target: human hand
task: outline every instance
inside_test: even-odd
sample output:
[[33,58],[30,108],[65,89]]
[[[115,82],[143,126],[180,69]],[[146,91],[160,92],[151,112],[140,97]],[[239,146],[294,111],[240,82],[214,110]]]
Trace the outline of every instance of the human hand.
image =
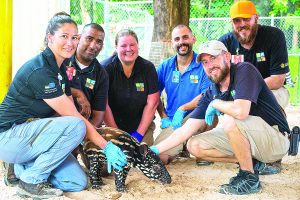
[[127,163],[126,157],[125,155],[118,146],[117,146],[110,141],[109,141],[103,149],[104,154],[106,155],[107,161],[107,167],[108,173],[111,173],[112,167],[112,165],[115,169],[119,170],[122,170],[122,167],[126,165]]
[[139,132],[135,131],[133,132],[131,132],[130,135],[136,139],[137,139],[138,142],[141,142],[143,138],[143,134],[142,136]]
[[157,156],[159,153],[159,151],[157,147],[155,146],[150,146],[150,148]]
[[212,124],[214,119],[215,113],[218,117],[221,114],[219,110],[218,110],[212,106],[213,101],[208,105],[205,115],[205,119],[206,125],[207,123],[210,127]]
[[81,94],[78,98],[77,96],[77,102],[80,108],[80,114],[86,118],[86,119],[90,119],[89,118],[91,114],[91,107],[89,102],[85,96],[84,93],[82,96]]
[[161,127],[160,125],[161,129],[164,129],[168,127],[172,124],[172,122],[169,117],[165,117],[167,118],[162,118],[161,121]]
[[172,122],[172,126],[174,130],[180,127],[181,127],[183,119],[184,119],[184,117],[185,113],[187,112],[180,109],[177,109],[177,110],[174,115],[173,118]]

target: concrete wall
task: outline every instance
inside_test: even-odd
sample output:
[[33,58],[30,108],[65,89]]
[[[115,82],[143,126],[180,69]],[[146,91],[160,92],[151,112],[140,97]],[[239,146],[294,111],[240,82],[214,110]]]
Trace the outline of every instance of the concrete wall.
[[69,0],[13,0],[13,47],[12,78],[21,65],[25,62],[39,53],[43,46],[43,42],[48,21],[54,14],[60,11],[64,11],[69,13],[70,9],[70,5]]

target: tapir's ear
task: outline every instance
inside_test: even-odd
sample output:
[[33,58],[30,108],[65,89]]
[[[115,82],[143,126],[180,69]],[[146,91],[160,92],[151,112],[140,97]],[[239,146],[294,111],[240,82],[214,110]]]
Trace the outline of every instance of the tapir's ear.
[[147,144],[145,143],[141,143],[140,147],[139,148],[140,155],[141,154],[145,156],[148,152],[149,149]]

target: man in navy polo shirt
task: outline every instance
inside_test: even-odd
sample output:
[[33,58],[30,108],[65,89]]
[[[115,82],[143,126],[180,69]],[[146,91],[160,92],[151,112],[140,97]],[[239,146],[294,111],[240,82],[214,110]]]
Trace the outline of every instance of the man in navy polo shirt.
[[[167,105],[164,106],[162,102],[159,103],[158,109],[161,119],[161,132],[157,137],[154,144],[158,143],[170,135],[173,131],[181,126],[184,121],[186,121],[188,115],[196,106],[203,92],[207,89],[211,82],[206,75],[201,63],[196,63],[197,54],[192,49],[196,41],[196,39],[191,30],[187,25],[179,24],[172,30],[172,45],[177,54],[164,61],[158,66],[157,71],[159,82],[159,87],[162,97],[165,91],[167,101]],[[180,145],[160,155],[161,158],[164,163],[168,163],[183,150],[183,144]]]
[[[108,76],[104,68],[100,64],[96,58],[102,49],[105,35],[104,30],[101,26],[95,23],[91,23],[84,26],[75,55],[70,60],[66,62],[65,70],[71,85],[71,90],[75,105],[78,111],[96,127],[100,127],[103,122],[106,107],[108,88]],[[80,153],[83,161],[86,167],[89,167],[87,158],[82,149],[82,144],[72,152],[75,157]]]
[[104,68],[100,64],[96,58],[102,49],[105,35],[104,30],[101,26],[95,23],[91,23],[84,26],[76,52],[76,53],[68,64],[65,69],[69,79],[71,83],[71,89],[75,104],[80,113],[88,119],[95,127],[99,127],[103,122],[107,99],[108,87],[108,76]]
[[[228,184],[224,184],[220,186],[220,193],[241,195],[260,192],[261,186],[258,171],[268,162],[273,162],[282,158],[288,152],[289,146],[289,141],[287,135],[290,131],[286,118],[278,103],[257,69],[250,62],[242,62],[235,64],[230,64],[231,55],[221,41],[214,40],[203,44],[200,48],[197,60],[202,62],[206,73],[213,83],[206,91],[197,106],[192,113],[190,117],[183,126],[175,130],[171,136],[155,146],[149,147],[157,154],[162,153],[189,139],[187,146],[190,153],[196,157],[211,161],[235,163],[239,163],[239,173],[230,179]],[[223,126],[214,128],[215,122],[222,113],[223,115]]]
[[[230,16],[232,20],[233,31],[222,36],[219,40],[223,42],[231,54],[232,55],[231,62],[235,63],[242,62],[251,62],[260,72],[269,89],[273,92],[279,104],[283,109],[288,105],[289,97],[289,92],[284,86],[287,72],[289,75],[288,56],[284,33],[279,29],[275,27],[260,25],[258,23],[259,16],[256,11],[255,5],[250,1],[239,1],[232,5],[230,11]],[[281,161],[276,161],[278,162],[268,164],[267,168],[259,174],[275,174],[281,172]]]

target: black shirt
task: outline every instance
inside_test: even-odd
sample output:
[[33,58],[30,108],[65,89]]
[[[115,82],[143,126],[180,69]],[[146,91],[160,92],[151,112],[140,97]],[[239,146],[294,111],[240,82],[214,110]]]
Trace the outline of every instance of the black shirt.
[[71,94],[70,87],[65,72],[60,70],[57,65],[54,55],[50,49],[46,48],[43,52],[27,62],[18,70],[0,107],[0,132],[3,132],[9,129],[15,124],[19,124],[23,123],[30,118],[45,118],[53,116],[56,112],[42,99],[49,99],[58,97],[66,93],[69,97]]
[[201,119],[205,119],[205,113],[209,103],[215,99],[220,99],[226,101],[233,101],[236,99],[243,99],[251,101],[251,106],[249,115],[262,117],[261,118],[265,121],[271,126],[278,125],[280,132],[290,132],[288,124],[284,115],[272,92],[268,88],[262,77],[254,66],[250,63],[246,62],[242,62],[237,65],[231,65],[230,72],[230,83],[229,87],[227,91],[222,93],[220,92],[217,84],[212,84],[205,93],[203,97],[200,101],[195,110],[191,113],[191,118]]
[[135,131],[138,127],[141,120],[144,108],[147,102],[148,95],[155,93],[159,91],[158,86],[158,80],[156,71],[154,65],[150,61],[146,60],[139,56],[136,60],[134,66],[133,71],[130,77],[128,79],[125,75],[120,61],[116,54],[100,63],[104,66],[108,73],[109,78],[109,82],[108,103],[111,109],[116,123],[119,128],[125,131],[130,132]]
[[[71,87],[82,91],[88,100],[91,106],[91,110],[101,111],[105,111],[107,98],[108,88],[108,82],[109,84],[108,76],[105,69],[101,66],[97,59],[94,59],[90,65],[86,68],[80,69],[76,61],[75,56],[71,57],[71,63],[72,67],[74,67],[76,71],[72,77],[70,81]],[[76,98],[74,98],[75,104],[78,110],[79,107]],[[66,71],[66,67],[69,67],[70,62],[64,62],[68,65],[63,67]]]
[[228,50],[232,55],[236,55],[238,50],[238,54],[244,54],[244,62],[249,62],[256,66],[264,79],[273,75],[285,74],[285,73],[289,72],[288,61],[288,55],[286,43],[284,33],[280,29],[273,27],[269,26],[265,26],[259,25],[258,30],[253,46],[248,50],[242,47],[236,38],[233,32],[228,33],[222,36],[219,40],[224,43]]

